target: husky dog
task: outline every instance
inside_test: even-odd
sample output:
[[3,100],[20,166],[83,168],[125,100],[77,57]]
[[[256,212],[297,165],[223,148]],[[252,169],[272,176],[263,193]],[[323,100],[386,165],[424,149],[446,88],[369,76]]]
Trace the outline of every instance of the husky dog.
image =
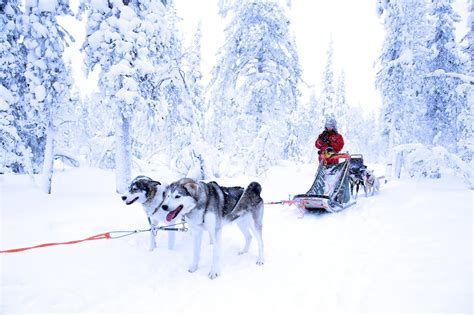
[[[366,187],[364,183],[364,179],[365,175],[363,170],[355,172],[351,172],[349,173],[349,177],[350,189],[352,198],[356,199],[357,198],[360,186],[364,187],[364,191],[366,191]],[[354,189],[355,187],[355,191],[354,193]]]
[[193,261],[188,271],[192,273],[198,269],[200,257],[202,234],[204,230],[208,231],[213,245],[213,259],[211,269],[208,275],[211,280],[220,275],[221,234],[223,225],[235,221],[245,237],[245,244],[239,254],[243,254],[248,252],[252,237],[250,231],[252,231],[257,240],[258,246],[258,256],[256,264],[260,265],[264,264],[262,229],[264,202],[260,195],[261,187],[259,183],[253,182],[245,189],[241,187],[223,187],[215,182],[197,182],[188,178],[183,178],[171,184],[166,191],[162,206],[163,210],[168,212],[167,221],[174,219],[179,215],[184,217],[190,228],[194,239]]
[[[155,239],[156,233],[155,229],[160,223],[165,221],[165,214],[163,211],[159,211],[163,201],[163,198],[167,185],[151,179],[151,178],[144,176],[137,176],[130,184],[127,193],[120,198],[128,205],[130,205],[137,201],[138,203],[142,204],[144,210],[151,228],[150,235],[150,251],[153,251],[156,247],[156,243]],[[168,249],[174,249],[175,235],[173,231],[169,231],[168,242]]]
[[366,171],[366,173],[364,177],[364,185],[366,188],[366,198],[369,194],[372,196],[377,192],[378,192],[380,187],[380,183],[379,178],[378,178],[374,175],[373,171]]

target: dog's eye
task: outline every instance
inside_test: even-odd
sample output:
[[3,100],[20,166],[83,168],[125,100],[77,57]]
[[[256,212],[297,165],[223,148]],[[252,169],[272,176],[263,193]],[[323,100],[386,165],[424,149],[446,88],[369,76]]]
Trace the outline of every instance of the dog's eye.
[[175,198],[178,199],[182,196],[179,195],[176,195]]

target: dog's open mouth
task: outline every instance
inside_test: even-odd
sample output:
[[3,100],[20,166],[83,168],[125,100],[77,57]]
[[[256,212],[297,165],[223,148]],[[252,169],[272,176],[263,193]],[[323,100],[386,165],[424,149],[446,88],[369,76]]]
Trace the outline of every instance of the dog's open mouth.
[[166,220],[169,222],[176,218],[176,217],[183,208],[183,205],[178,206],[175,210],[169,212],[166,217]]
[[129,202],[126,202],[126,205],[130,205],[134,203],[135,201],[139,199],[139,197],[137,197],[135,198]]

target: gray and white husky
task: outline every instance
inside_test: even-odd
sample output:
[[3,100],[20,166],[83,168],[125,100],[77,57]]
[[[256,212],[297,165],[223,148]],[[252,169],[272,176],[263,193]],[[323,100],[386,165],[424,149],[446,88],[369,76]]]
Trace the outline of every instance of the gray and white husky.
[[380,187],[380,183],[379,178],[374,175],[374,171],[366,171],[366,173],[364,177],[364,185],[365,189],[366,197],[370,194],[372,196],[377,192],[379,191]]
[[195,272],[198,268],[199,263],[203,230],[208,231],[213,245],[213,255],[212,266],[208,275],[212,280],[220,275],[220,259],[222,243],[221,239],[222,227],[227,223],[236,222],[245,237],[245,244],[239,254],[243,254],[248,252],[252,238],[250,229],[258,241],[258,253],[257,264],[262,265],[264,261],[262,230],[264,203],[260,195],[261,191],[261,184],[252,181],[246,189],[242,187],[223,187],[215,182],[197,182],[188,178],[183,178],[169,185],[161,208],[168,213],[167,219],[173,219],[179,216],[184,217],[193,235],[194,241],[193,259],[188,271]]
[[[153,251],[156,247],[156,239],[155,241],[156,231],[154,228],[159,226],[160,223],[165,221],[166,213],[160,210],[163,201],[164,193],[168,185],[166,184],[162,184],[146,176],[138,176],[131,181],[127,193],[120,198],[128,205],[138,202],[142,205],[149,222],[151,230],[150,233],[150,251]],[[175,241],[175,231],[168,231],[168,248],[173,250]],[[168,222],[174,220],[166,220]]]

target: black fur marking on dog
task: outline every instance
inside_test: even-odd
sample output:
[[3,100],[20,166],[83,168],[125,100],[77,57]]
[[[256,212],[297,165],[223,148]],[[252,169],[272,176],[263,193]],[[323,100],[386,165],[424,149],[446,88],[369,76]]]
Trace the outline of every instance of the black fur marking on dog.
[[131,205],[132,204],[140,198],[138,197],[135,198],[131,201],[126,203],[126,205]]
[[[228,187],[216,186],[221,189],[224,195],[224,199],[223,216],[225,217],[232,212],[232,211],[235,207],[239,199],[240,199],[244,192],[244,188],[239,186],[232,187]],[[217,185],[217,183],[213,182],[214,183]]]

